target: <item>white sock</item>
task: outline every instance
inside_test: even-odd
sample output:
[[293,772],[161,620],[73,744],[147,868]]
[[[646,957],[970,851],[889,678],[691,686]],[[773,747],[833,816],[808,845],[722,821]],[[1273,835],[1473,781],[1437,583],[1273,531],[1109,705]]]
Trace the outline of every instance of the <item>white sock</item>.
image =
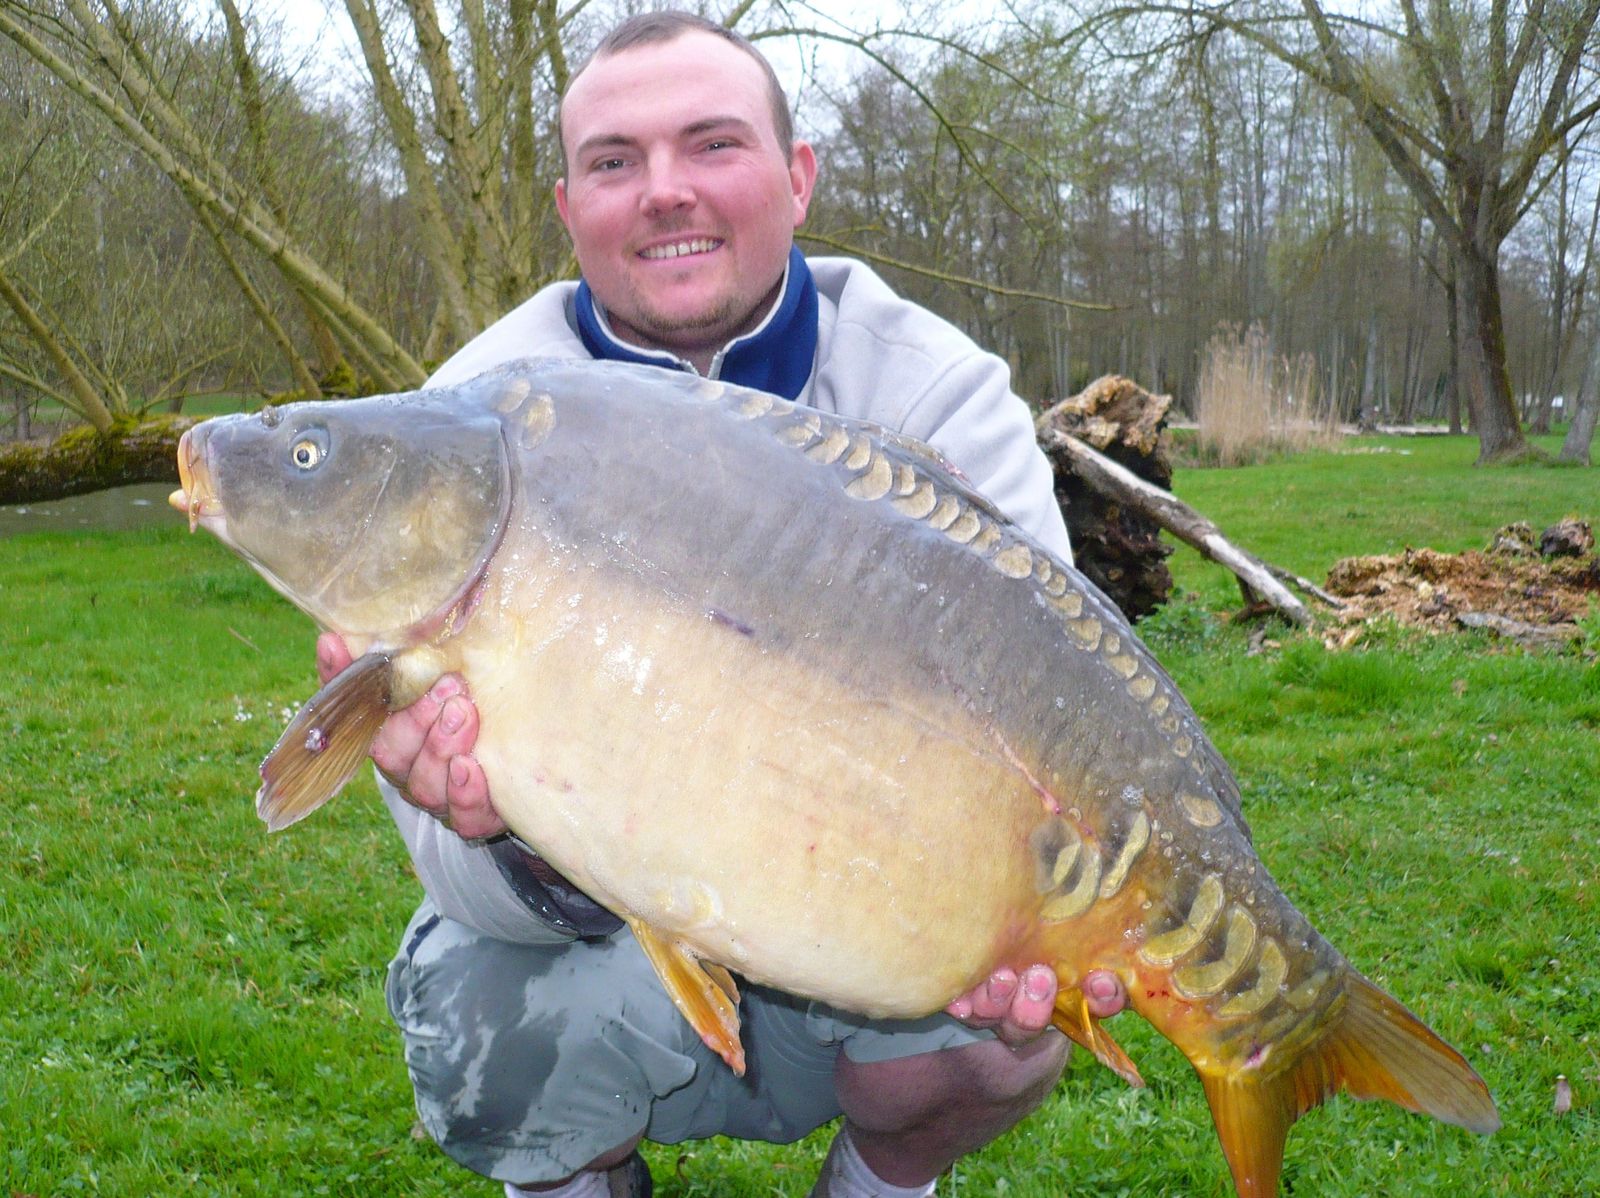
[[829,1198],[927,1198],[934,1193],[934,1182],[908,1187],[891,1185],[875,1175],[862,1157],[845,1129],[842,1125],[832,1143],[813,1194],[825,1194]]
[[533,1191],[522,1189],[508,1182],[504,1186],[506,1198],[529,1198],[534,1195],[538,1198],[609,1198],[610,1192],[606,1173],[589,1171],[577,1174],[563,1185],[551,1190]]

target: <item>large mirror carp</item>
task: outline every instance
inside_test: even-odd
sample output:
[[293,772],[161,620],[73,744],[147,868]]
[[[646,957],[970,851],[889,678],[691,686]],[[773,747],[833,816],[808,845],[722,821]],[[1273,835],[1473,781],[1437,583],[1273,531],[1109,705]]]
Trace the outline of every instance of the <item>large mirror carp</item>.
[[935,1012],[1001,967],[1052,963],[1061,986],[1054,1024],[1131,1082],[1136,1067],[1084,1008],[1079,980],[1093,968],[1116,971],[1138,1012],[1184,1052],[1201,1078],[1239,1194],[1275,1194],[1289,1125],[1335,1091],[1388,1100],[1483,1134],[1500,1123],[1488,1089],[1460,1055],[1347,962],[1286,899],[1253,851],[1235,780],[1172,682],[1094,585],[1014,528],[925,445],[763,394],[652,368],[588,362],[522,362],[456,387],[355,401],[297,404],[208,421],[184,436],[175,506],[227,543],[318,624],[343,636],[358,659],[307,704],[264,764],[258,810],[272,829],[295,822],[332,796],[359,767],[386,712],[409,704],[447,670],[464,675],[481,715],[476,751],[505,822],[579,888],[626,920],[684,1015],[734,1069],[743,1069],[734,974],[878,1018]]

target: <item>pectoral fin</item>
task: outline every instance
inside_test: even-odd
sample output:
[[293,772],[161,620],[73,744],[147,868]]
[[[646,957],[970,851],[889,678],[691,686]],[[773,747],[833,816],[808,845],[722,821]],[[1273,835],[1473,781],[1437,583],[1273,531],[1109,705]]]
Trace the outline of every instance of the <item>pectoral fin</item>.
[[1052,1021],[1053,1025],[1076,1043],[1090,1051],[1099,1061],[1133,1086],[1142,1087],[1146,1084],[1136,1066],[1095,1017],[1089,1013],[1087,998],[1079,986],[1065,985],[1060,988]]
[[704,962],[677,940],[665,936],[640,920],[627,916],[628,926],[656,971],[673,1002],[706,1044],[721,1056],[737,1075],[745,1074],[745,1058],[739,1035],[738,994],[737,987],[728,971],[720,965]]
[[312,697],[293,719],[260,767],[263,783],[257,795],[257,812],[271,831],[280,830],[306,816],[337,794],[365,759],[373,739],[387,714],[392,667],[389,656],[372,652],[356,660]]

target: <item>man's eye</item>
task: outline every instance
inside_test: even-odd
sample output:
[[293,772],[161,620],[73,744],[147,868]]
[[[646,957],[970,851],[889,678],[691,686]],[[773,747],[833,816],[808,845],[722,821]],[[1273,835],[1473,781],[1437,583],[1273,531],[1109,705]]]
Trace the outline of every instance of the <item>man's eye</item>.
[[601,172],[606,172],[622,168],[627,164],[627,160],[619,157],[598,160],[594,165],[595,170]]

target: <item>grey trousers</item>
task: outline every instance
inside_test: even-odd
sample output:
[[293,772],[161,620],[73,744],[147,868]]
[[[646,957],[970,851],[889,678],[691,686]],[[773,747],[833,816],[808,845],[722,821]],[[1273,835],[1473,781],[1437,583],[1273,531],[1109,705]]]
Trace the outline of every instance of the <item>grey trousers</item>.
[[664,1144],[719,1135],[781,1143],[798,1139],[840,1114],[832,1073],[839,1052],[863,1063],[928,1053],[988,1038],[941,1014],[913,1021],[871,1021],[759,986],[742,984],[741,1013],[748,1071],[740,1079],[705,1045],[672,1004],[639,946],[625,930],[605,940],[526,945],[496,940],[441,916],[425,900],[408,926],[387,978],[387,1004],[401,1032],[421,1123],[445,1152],[464,1167],[488,1177],[520,1184],[559,1180],[636,1135]]

